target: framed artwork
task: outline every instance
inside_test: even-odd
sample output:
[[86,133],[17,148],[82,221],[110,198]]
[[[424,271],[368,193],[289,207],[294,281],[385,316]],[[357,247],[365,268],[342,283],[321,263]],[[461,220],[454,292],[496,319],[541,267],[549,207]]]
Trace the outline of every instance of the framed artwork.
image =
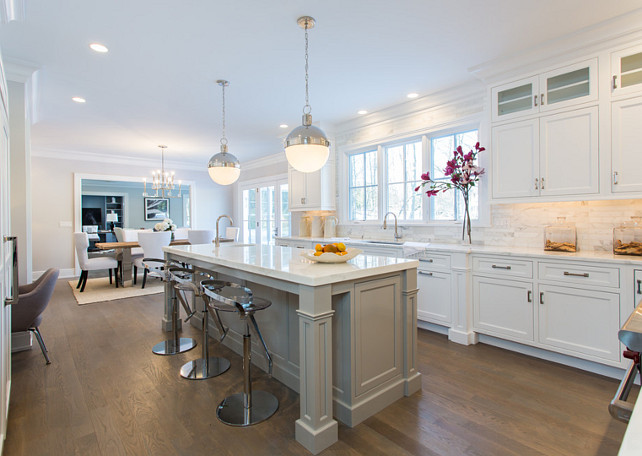
[[145,220],[157,220],[161,221],[166,218],[169,218],[169,199],[165,198],[144,198],[145,216]]

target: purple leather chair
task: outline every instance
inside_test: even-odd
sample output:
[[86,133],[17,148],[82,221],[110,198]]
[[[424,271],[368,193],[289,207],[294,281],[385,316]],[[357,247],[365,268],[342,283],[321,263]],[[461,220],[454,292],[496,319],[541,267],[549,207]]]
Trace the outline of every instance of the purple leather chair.
[[48,352],[38,327],[42,319],[42,314],[46,308],[52,295],[59,274],[59,270],[54,268],[50,268],[37,280],[31,284],[25,285],[19,287],[19,299],[17,303],[13,305],[11,309],[12,315],[12,332],[30,331],[34,333],[46,360],[46,365],[51,363],[47,353]]

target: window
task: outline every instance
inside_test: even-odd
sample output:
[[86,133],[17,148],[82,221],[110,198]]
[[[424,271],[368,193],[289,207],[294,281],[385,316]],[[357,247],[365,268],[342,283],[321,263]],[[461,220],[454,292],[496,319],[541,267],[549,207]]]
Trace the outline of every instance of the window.
[[378,201],[378,180],[377,157],[377,150],[350,155],[349,160],[349,220],[376,220],[379,218]]
[[288,206],[288,187],[287,178],[270,178],[245,184],[241,187],[242,195],[242,205],[241,209],[243,222],[242,229],[242,238],[244,243],[274,244],[274,236],[291,236],[291,216]]
[[[445,176],[443,171],[446,166],[446,162],[452,158],[452,153],[458,146],[462,146],[464,152],[473,149],[478,140],[478,130],[472,130],[464,132],[431,138],[431,145],[432,156],[431,177],[435,180],[449,181],[449,177]],[[463,200],[459,191],[452,189],[429,198],[431,199],[431,210],[430,219],[435,220],[460,220],[463,218],[464,210]],[[470,192],[469,199],[471,219],[479,219],[479,200],[478,187],[473,187]]]
[[387,177],[387,195],[386,199],[387,205],[386,212],[393,212],[399,220],[422,220],[422,194],[414,191],[419,183],[423,168],[422,159],[422,144],[420,140],[409,143],[389,146],[385,148]]
[[[399,221],[415,223],[437,221],[455,221],[463,219],[464,205],[459,191],[452,189],[429,198],[422,193],[414,191],[421,181],[420,175],[428,170],[433,180],[449,181],[450,177],[443,175],[446,164],[452,157],[453,151],[461,145],[465,152],[473,149],[478,140],[478,129],[421,137],[379,146],[373,150],[355,153],[348,156],[348,203],[347,216],[350,221],[374,221],[381,222],[388,211],[394,213]],[[471,219],[479,219],[479,189],[475,187],[471,189],[469,198]]]

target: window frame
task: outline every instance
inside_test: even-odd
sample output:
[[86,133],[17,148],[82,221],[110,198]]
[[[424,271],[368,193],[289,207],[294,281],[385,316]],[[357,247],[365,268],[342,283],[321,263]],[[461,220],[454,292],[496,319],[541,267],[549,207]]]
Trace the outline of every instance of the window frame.
[[[478,131],[478,139],[482,145],[487,142],[485,134],[480,121],[456,124],[438,129],[422,131],[418,134],[411,134],[384,141],[371,142],[354,149],[349,149],[340,154],[341,184],[346,191],[338,197],[341,210],[342,224],[353,226],[377,226],[382,224],[387,205],[387,167],[385,161],[385,147],[421,141],[422,149],[423,171],[432,169],[432,139],[444,136],[476,130]],[[351,155],[367,152],[377,150],[378,178],[378,220],[350,220],[349,195],[349,159]],[[487,170],[478,186],[479,198],[479,218],[471,221],[474,227],[490,227],[490,212],[491,208],[488,191],[490,183],[490,172],[489,168],[490,158],[488,149],[478,157],[479,165]],[[432,211],[431,199],[422,194],[422,220],[402,220],[398,222],[399,226],[414,227],[418,226],[435,227],[461,227],[461,220],[434,220],[430,219]]]

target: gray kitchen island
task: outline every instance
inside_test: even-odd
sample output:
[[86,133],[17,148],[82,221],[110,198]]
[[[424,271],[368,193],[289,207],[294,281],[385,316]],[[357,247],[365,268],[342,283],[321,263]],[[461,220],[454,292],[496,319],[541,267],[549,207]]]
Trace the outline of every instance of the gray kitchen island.
[[[416,368],[416,334],[417,260],[379,256],[361,255],[345,263],[324,264],[312,262],[300,256],[300,249],[267,245],[234,245],[217,247],[210,245],[165,246],[165,259],[190,263],[193,267],[213,273],[216,277],[241,283],[251,288],[255,295],[271,300],[273,305],[256,316],[274,361],[274,377],[300,394],[300,417],[295,423],[295,439],[315,455],[338,440],[338,420],[349,426],[354,426],[398,399],[421,389],[421,377]],[[225,322],[231,328],[225,344],[241,354],[242,327],[237,315],[227,315]],[[163,326],[167,330],[171,319],[169,298],[166,298]],[[251,359],[265,370],[267,364],[256,346],[256,355]]]

